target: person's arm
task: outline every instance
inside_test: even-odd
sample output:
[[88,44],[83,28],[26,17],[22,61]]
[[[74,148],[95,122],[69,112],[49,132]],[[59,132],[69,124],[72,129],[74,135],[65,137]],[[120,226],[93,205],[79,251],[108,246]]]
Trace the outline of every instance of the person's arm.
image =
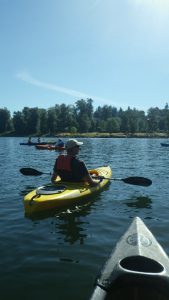
[[51,178],[51,182],[54,183],[55,182],[58,175],[56,172],[57,171],[54,171]]
[[57,160],[56,158],[55,164],[53,169],[53,173],[51,178],[51,182],[54,183],[57,177],[58,176],[56,167],[57,165]]
[[86,182],[91,186],[97,186],[99,184],[100,180],[94,179],[89,175],[91,174],[89,174],[83,177],[83,181]]
[[79,161],[79,172],[80,176],[82,179],[82,181],[87,183],[91,186],[95,186],[99,184],[100,180],[95,179],[94,180],[91,176],[84,162],[83,161]]

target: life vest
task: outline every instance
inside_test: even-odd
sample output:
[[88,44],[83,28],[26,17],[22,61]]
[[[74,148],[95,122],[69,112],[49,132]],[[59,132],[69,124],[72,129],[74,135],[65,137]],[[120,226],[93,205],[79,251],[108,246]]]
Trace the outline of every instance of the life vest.
[[62,170],[70,172],[72,171],[71,165],[72,157],[71,157],[67,155],[63,155],[63,154],[59,156],[57,160],[57,168],[58,170]]

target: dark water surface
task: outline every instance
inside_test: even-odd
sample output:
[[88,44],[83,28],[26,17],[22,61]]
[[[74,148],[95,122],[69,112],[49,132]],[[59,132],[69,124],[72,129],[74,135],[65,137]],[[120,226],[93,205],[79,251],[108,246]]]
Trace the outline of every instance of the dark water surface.
[[122,182],[112,181],[108,188],[86,203],[67,210],[45,214],[38,218],[29,218],[24,215],[23,202],[24,195],[34,188],[50,181],[50,177],[46,175],[38,177],[28,177],[20,174],[19,169],[23,167],[32,167],[44,172],[51,172],[57,152],[51,151],[40,151],[33,147],[19,145],[23,138],[0,138],[0,188],[1,192],[0,227],[1,252],[0,269],[0,298],[4,300],[36,299],[61,300],[83,300],[88,299],[92,291],[94,280],[100,268],[111,251],[117,241],[125,231],[135,216],[140,216],[169,255],[169,195],[168,191],[169,174],[168,170],[169,162],[169,148],[161,147],[162,139],[100,139],[83,139],[84,144],[79,157],[85,161],[88,168],[93,168],[105,165],[110,165],[113,171],[113,176],[121,178],[132,176],[143,176],[151,179],[154,183],[149,187],[144,187],[129,185]]

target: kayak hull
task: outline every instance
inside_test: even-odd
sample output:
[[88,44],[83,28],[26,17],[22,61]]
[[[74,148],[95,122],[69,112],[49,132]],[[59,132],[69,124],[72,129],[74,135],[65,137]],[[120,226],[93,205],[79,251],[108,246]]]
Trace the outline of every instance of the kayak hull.
[[169,147],[169,143],[161,143],[161,146],[165,147]]
[[27,143],[21,142],[20,145],[36,146],[37,145],[47,145],[47,144],[49,145],[53,145],[57,142],[30,142],[32,143],[25,142]]
[[[89,185],[82,183],[57,181],[56,184],[51,184],[45,185],[34,190],[27,194],[24,198],[24,208],[26,213],[29,214],[35,213],[37,212],[50,210],[56,208],[64,207],[69,206],[91,196],[96,193],[101,191],[109,182],[109,179],[102,179],[98,185],[94,187],[90,187]],[[101,167],[91,171],[94,173],[97,173],[98,175],[103,176],[107,178],[111,178],[112,174],[111,168],[108,166],[104,167]]]
[[39,145],[35,145],[36,149],[41,150],[56,150],[61,151],[65,150],[65,148],[60,146],[58,146],[47,144],[41,145],[43,144]]
[[126,299],[141,299],[147,300],[151,299],[156,300],[156,299],[160,300],[169,299],[169,259],[164,251],[155,238],[140,218],[136,217],[129,228],[117,244],[100,273],[95,284],[95,288],[90,300],[119,299],[117,300]]

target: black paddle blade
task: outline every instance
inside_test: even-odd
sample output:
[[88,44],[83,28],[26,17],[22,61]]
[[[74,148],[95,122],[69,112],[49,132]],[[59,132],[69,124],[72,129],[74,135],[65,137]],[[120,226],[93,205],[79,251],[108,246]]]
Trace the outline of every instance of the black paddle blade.
[[153,182],[149,179],[142,177],[127,177],[129,178],[121,179],[121,180],[126,183],[129,184],[135,185],[146,186],[150,186],[152,183]]
[[35,169],[31,168],[21,168],[20,171],[23,175],[30,176],[38,176],[43,174],[43,173]]

